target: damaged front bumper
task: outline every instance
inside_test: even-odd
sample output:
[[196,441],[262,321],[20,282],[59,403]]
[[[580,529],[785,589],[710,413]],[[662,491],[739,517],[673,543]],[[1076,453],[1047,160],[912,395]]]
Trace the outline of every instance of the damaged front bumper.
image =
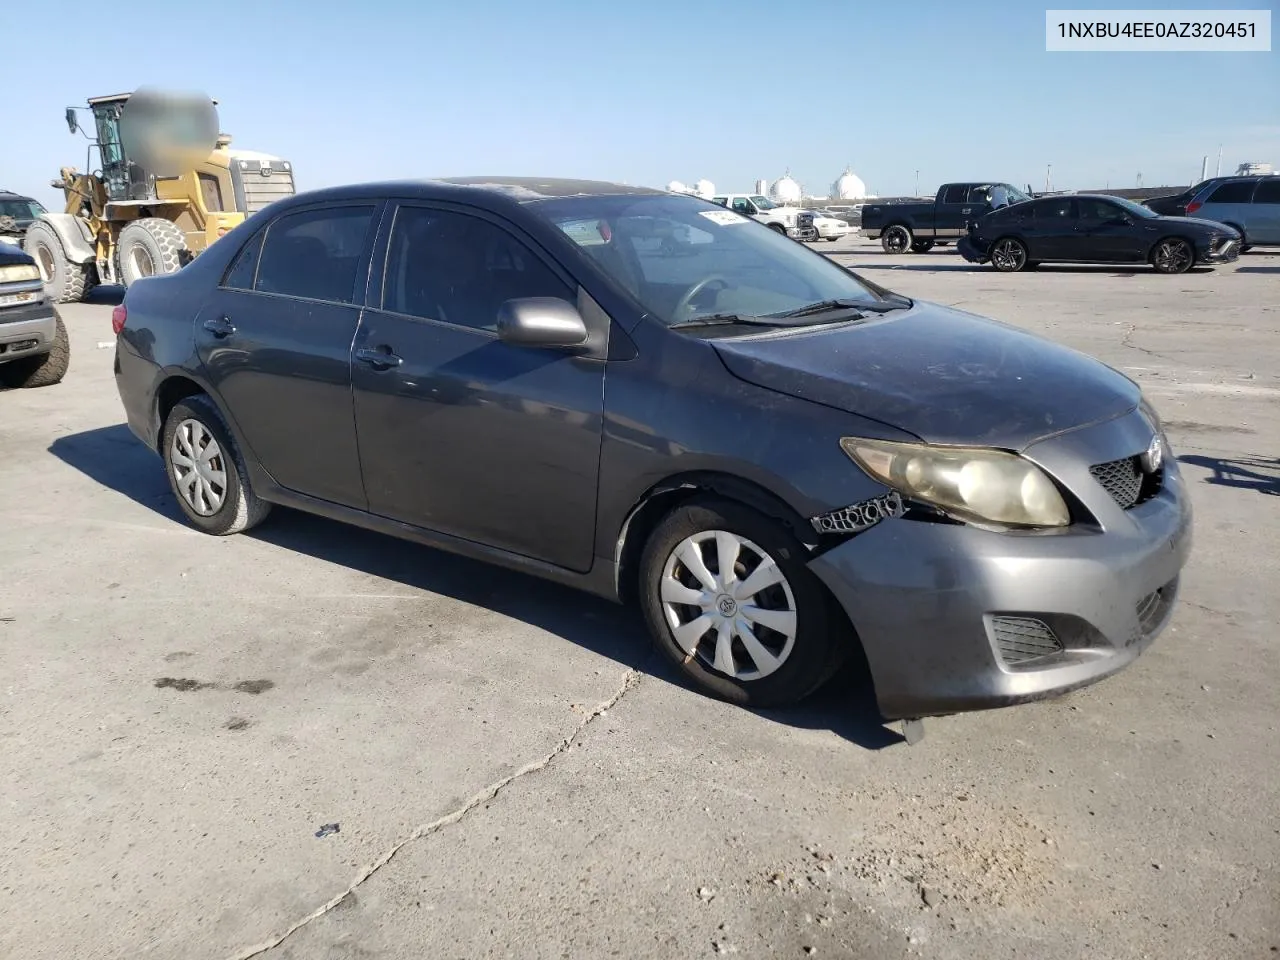
[[810,566],[845,610],[866,654],[881,714],[889,720],[940,715],[1009,705],[1050,697],[1100,680],[1133,662],[1170,621],[1191,543],[1192,518],[1183,483],[1172,457],[1166,460],[1161,491],[1147,501],[1123,510],[1089,473],[1088,465],[1140,450],[1141,436],[1127,417],[1120,421],[1033,445],[1026,453],[1073,491],[1097,520],[1056,531],[996,532],[957,523],[937,523],[898,517],[891,510],[880,520],[866,513],[849,521],[863,530],[810,561]]

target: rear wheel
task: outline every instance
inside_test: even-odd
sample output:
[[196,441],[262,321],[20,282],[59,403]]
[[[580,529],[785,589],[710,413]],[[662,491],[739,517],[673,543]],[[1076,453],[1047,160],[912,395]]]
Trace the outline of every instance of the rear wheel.
[[912,252],[920,254],[929,252],[935,245],[934,241],[930,240],[916,240],[911,245]]
[[25,244],[25,251],[34,258],[49,297],[56,303],[81,302],[94,284],[95,269],[91,264],[78,264],[69,260],[62,243],[54,229],[45,222],[37,221],[28,226]]
[[778,706],[798,702],[823,684],[841,665],[851,647],[824,587],[804,564],[805,550],[779,522],[731,501],[709,498],[691,501],[675,509],[653,531],[642,554],[640,591],[645,617],[656,645],[700,690],[743,706]]
[[56,333],[51,349],[43,355],[23,358],[0,365],[0,378],[6,386],[34,388],[57,384],[63,379],[69,366],[69,337],[62,319],[55,311]]
[[182,266],[182,255],[187,249],[183,233],[172,221],[150,217],[133,221],[122,228],[117,243],[117,271],[123,285],[127,287],[139,279],[176,272]]
[[270,513],[270,504],[257,497],[250,487],[247,472],[228,429],[217,408],[207,396],[195,395],[176,404],[167,416],[162,436],[162,454],[171,488],[189,522],[202,531],[219,536],[243,532],[260,523]]
[[907,227],[900,225],[893,225],[885,229],[881,237],[883,250],[891,254],[901,254],[910,249],[914,241],[911,232]]
[[1151,256],[1151,262],[1157,271],[1166,274],[1181,274],[1190,269],[1194,262],[1194,250],[1189,242],[1182,238],[1165,238],[1156,244]]
[[999,240],[993,245],[990,256],[991,262],[996,269],[1002,272],[1016,272],[1025,268],[1028,262],[1027,249],[1023,243],[1015,238],[1006,237]]

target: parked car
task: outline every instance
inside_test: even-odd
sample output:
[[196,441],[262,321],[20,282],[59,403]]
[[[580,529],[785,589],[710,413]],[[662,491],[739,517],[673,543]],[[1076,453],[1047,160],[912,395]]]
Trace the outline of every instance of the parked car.
[[1234,261],[1240,253],[1241,236],[1237,230],[1224,224],[1186,218],[1162,217],[1138,203],[1114,196],[1078,194],[1040,198],[992,212],[980,219],[957,245],[962,256],[971,263],[990,263],[998,270],[1009,273],[1048,262],[1150,264],[1160,273],[1179,274],[1198,264],[1216,264]]
[[822,208],[820,212],[844,221],[851,226],[857,228],[861,222],[861,214],[864,204],[860,203],[852,204],[835,204]]
[[827,214],[822,211],[813,211],[813,224],[816,234],[812,239],[817,240],[835,241],[853,234],[857,231],[844,220]]
[[813,224],[813,212],[785,204],[779,204],[763,195],[727,194],[715,196],[712,202],[730,209],[743,216],[764,224],[777,232],[799,241],[813,240],[817,234]]
[[1280,245],[1280,176],[1265,175],[1235,178],[1201,189],[1187,206],[1187,216],[1228,224],[1241,234],[1241,253],[1256,245]]
[[21,241],[31,223],[40,215],[47,212],[43,205],[33,198],[6,190],[0,190],[0,242],[8,242],[14,245],[22,246]]
[[0,387],[36,387],[56,384],[62,380],[69,366],[69,342],[66,328],[51,300],[47,297],[34,259],[14,244],[0,243]]
[[1133,661],[1169,621],[1191,541],[1189,497],[1156,415],[1133,381],[1095,360],[1005,324],[895,294],[763,226],[697,197],[591,181],[470,179],[344,186],[281,199],[176,273],[137,281],[113,313],[117,388],[132,432],[159,455],[182,513],[195,528],[217,536],[250,529],[279,503],[513,568],[641,607],[657,647],[702,691],[747,705],[792,703],[818,688],[848,656],[865,658],[884,717],[909,718],[1030,701],[1104,678]]
[[887,253],[927,252],[938,242],[946,240],[954,241],[966,234],[969,224],[993,209],[1029,199],[1027,195],[1009,184],[965,182],[945,184],[940,187],[934,200],[868,203],[862,209],[861,226],[864,235],[872,239],[880,238]]
[[1214,186],[1235,178],[1230,176],[1221,176],[1204,180],[1176,194],[1153,197],[1140,202],[1161,216],[1186,216],[1188,206],[1198,193],[1210,186]]

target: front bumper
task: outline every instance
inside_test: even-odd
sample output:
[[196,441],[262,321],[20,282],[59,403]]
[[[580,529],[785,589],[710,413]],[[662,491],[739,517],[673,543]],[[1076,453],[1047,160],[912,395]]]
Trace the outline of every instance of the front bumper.
[[[810,565],[843,606],[862,643],[873,678],[880,712],[888,719],[930,716],[1009,705],[1048,697],[1101,680],[1135,660],[1169,622],[1192,541],[1192,514],[1176,461],[1166,458],[1162,491],[1145,502],[1124,511],[1089,473],[1088,466],[1139,453],[1151,439],[1151,429],[1137,412],[1120,419],[1035,444],[1025,452],[1075,495],[1097,521],[1053,533],[996,533],[967,526],[889,518],[813,559]],[[1012,659],[1000,638],[1001,624],[1032,621],[1049,625],[1062,649],[1029,660]]]
[[787,236],[794,240],[803,242],[817,239],[818,233],[814,227],[810,226],[795,226],[787,229]]
[[31,303],[14,306],[0,307],[0,363],[10,360],[47,353],[51,348],[56,336],[56,320],[53,304],[43,297]]
[[1240,254],[1241,243],[1240,239],[1231,239],[1212,244],[1205,243],[1197,246],[1196,259],[1198,263],[1228,263],[1237,260]]
[[981,249],[970,236],[965,236],[960,239],[957,244],[957,250],[963,258],[967,261],[980,264],[987,262],[988,258],[985,249]]

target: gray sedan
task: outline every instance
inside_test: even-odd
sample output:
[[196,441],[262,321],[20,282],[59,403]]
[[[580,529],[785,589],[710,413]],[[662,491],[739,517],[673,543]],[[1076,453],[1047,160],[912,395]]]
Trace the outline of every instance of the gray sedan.
[[893,293],[752,221],[699,198],[598,182],[477,178],[351,186],[297,195],[247,220],[177,274],[137,281],[115,313],[117,386],[133,433],[161,457],[174,494],[191,525],[218,536],[263,522],[274,504],[298,508],[517,569],[641,607],[657,647],[701,690],[745,705],[791,704],[818,688],[851,656],[866,661],[884,717],[907,718],[1024,702],[1098,680],[1131,663],[1169,621],[1190,545],[1190,505],[1157,417],[1133,382],[1100,362],[998,322]]

